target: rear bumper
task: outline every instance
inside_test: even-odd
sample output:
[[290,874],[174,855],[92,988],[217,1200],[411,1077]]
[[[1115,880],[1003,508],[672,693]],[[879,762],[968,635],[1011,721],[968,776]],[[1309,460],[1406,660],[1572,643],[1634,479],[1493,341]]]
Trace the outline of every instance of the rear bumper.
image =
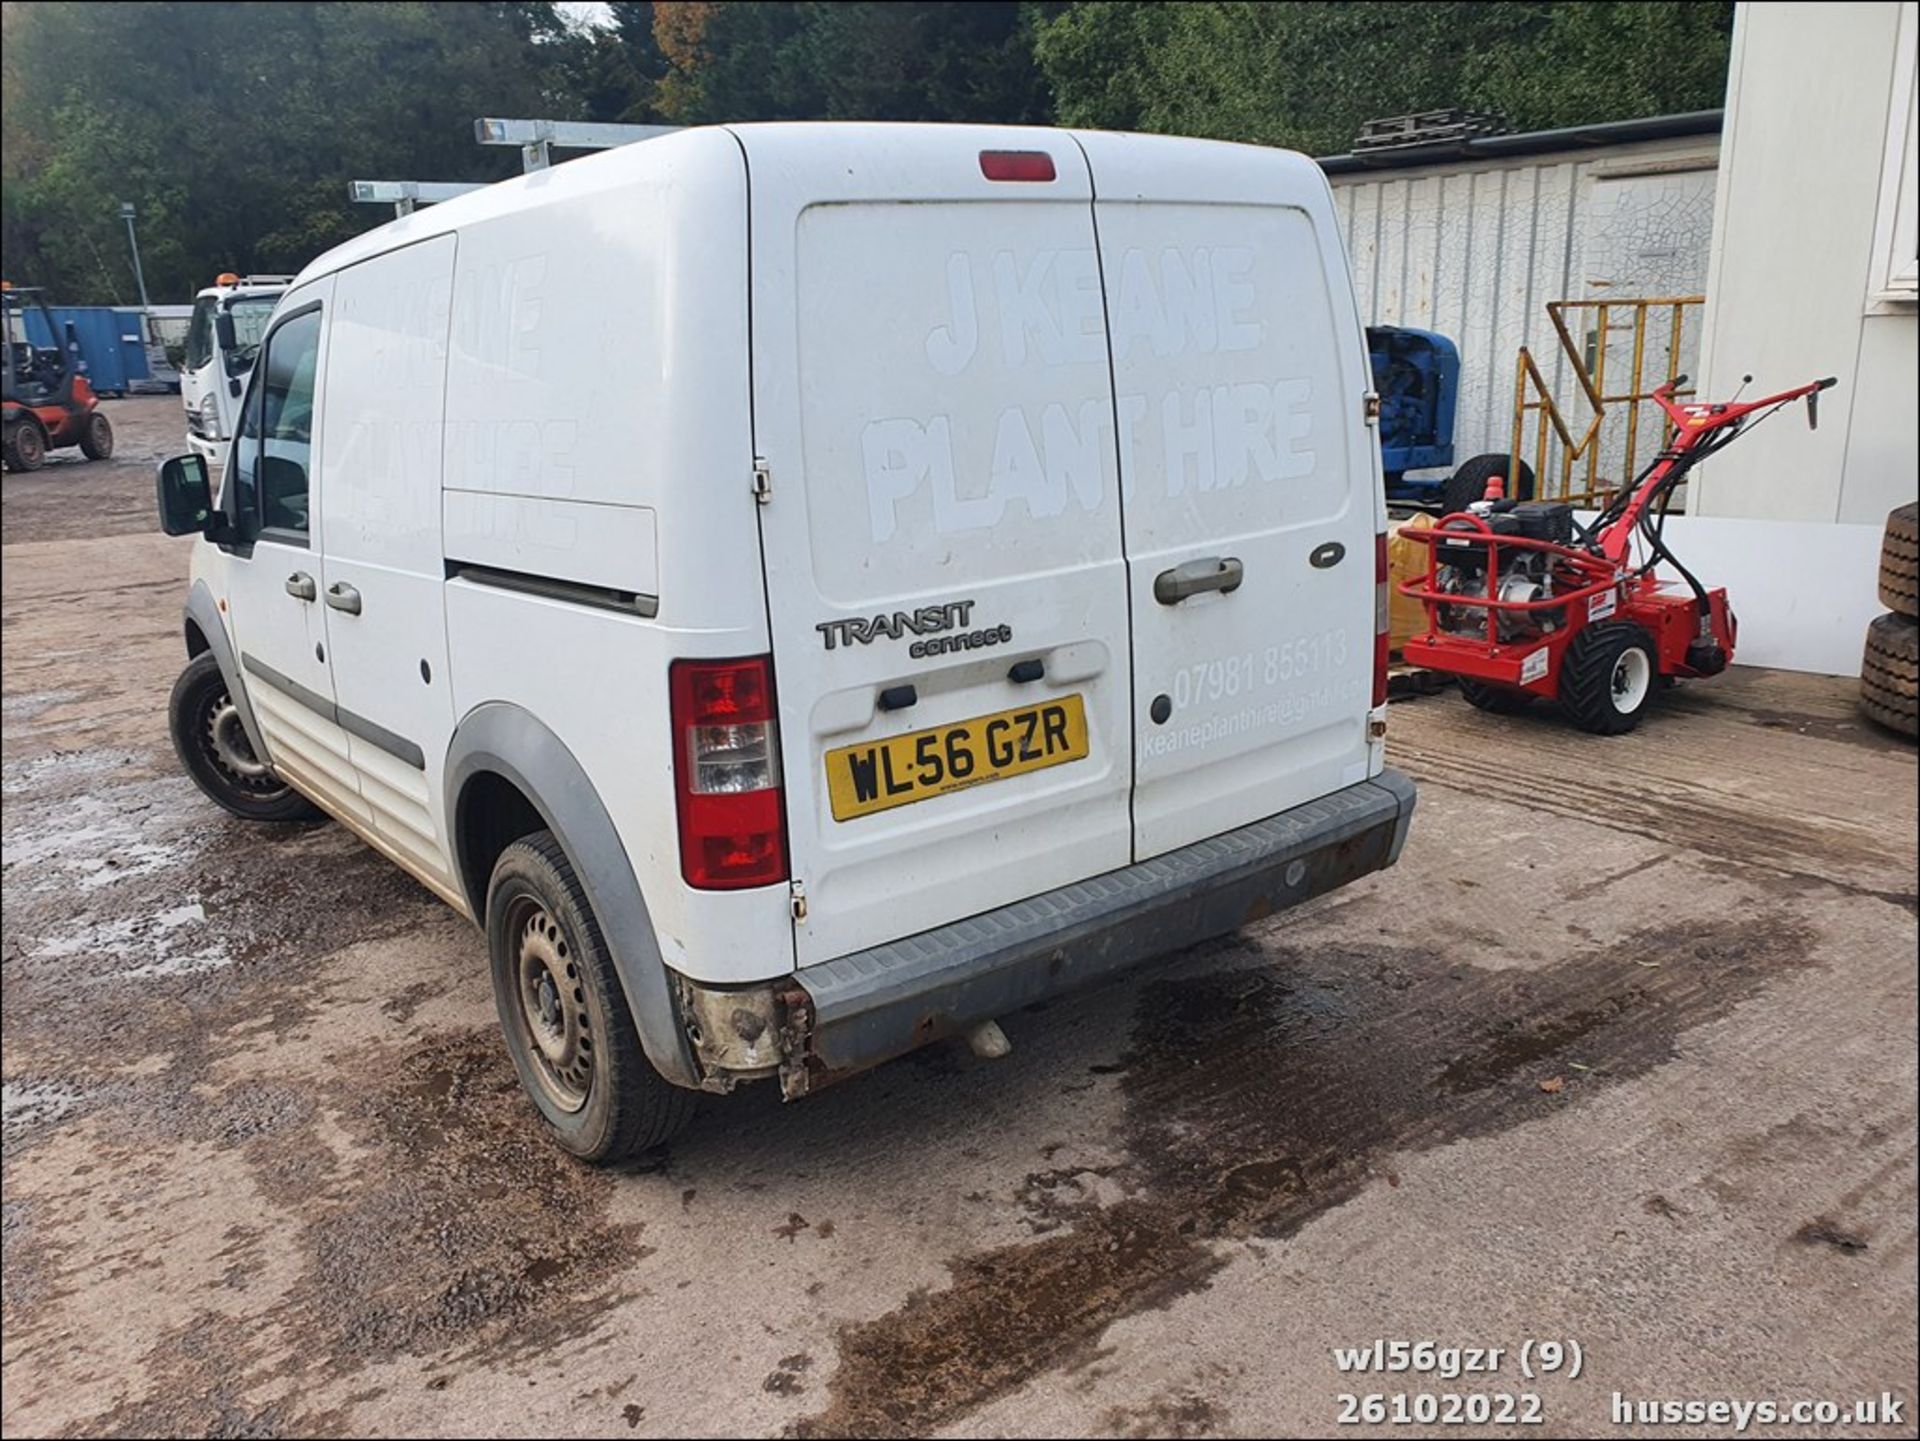
[[793,977],[804,1019],[796,1030],[805,1070],[789,1056],[784,1089],[792,1096],[1058,993],[1110,976],[1165,953],[1230,931],[1396,863],[1416,804],[1414,786],[1391,768],[1379,776],[1262,821],[1162,856],[930,931],[805,969]]

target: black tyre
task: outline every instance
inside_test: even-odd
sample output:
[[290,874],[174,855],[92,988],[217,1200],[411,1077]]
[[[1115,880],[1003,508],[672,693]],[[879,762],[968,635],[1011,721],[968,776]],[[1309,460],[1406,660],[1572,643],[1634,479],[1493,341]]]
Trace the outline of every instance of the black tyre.
[[1904,615],[1888,614],[1873,619],[1868,628],[1861,672],[1861,708],[1872,720],[1907,738],[1920,739],[1920,623]]
[[323,813],[278,777],[255,754],[213,653],[203,652],[190,661],[176,681],[169,701],[169,725],[174,748],[187,772],[209,798],[238,818],[261,821],[298,821],[318,819]]
[[110,460],[114,449],[114,433],[110,422],[104,414],[96,410],[89,418],[82,432],[80,447],[87,458],[94,460]]
[[[1442,495],[1443,513],[1450,514],[1465,510],[1469,504],[1484,498],[1488,481],[1497,475],[1505,480],[1509,473],[1512,461],[1511,455],[1490,453],[1474,457],[1463,463],[1444,484]],[[1514,500],[1530,500],[1534,498],[1536,486],[1534,473],[1523,459],[1519,463],[1514,492],[1505,497]]]
[[1459,687],[1466,700],[1477,709],[1493,714],[1512,715],[1523,713],[1529,709],[1536,697],[1531,693],[1462,676],[1458,680]]
[[8,427],[0,444],[0,451],[7,469],[16,472],[30,472],[39,469],[44,462],[46,453],[46,437],[35,420],[23,419]]
[[1559,685],[1560,702],[1570,717],[1579,727],[1597,735],[1618,735],[1634,730],[1658,686],[1659,670],[1654,643],[1644,628],[1629,622],[1616,621],[1585,627],[1570,643],[1563,659]]
[[1909,618],[1920,617],[1920,503],[1910,502],[1892,511],[1887,518],[1880,562],[1878,591],[1880,600],[1892,613]]
[[496,1005],[505,1038],[522,1086],[560,1145],[574,1156],[593,1163],[611,1163],[671,1139],[691,1120],[697,1095],[663,1080],[646,1058],[602,934],[574,870],[554,836],[542,830],[507,845],[494,867],[487,896],[486,925]]

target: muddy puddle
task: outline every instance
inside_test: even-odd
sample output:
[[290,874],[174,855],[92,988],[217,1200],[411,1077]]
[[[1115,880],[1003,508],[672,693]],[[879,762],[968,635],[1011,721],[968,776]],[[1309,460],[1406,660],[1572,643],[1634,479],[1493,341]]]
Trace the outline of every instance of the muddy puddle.
[[[7,896],[3,930],[7,977],[6,1037],[11,1080],[57,1065],[68,1082],[91,1071],[114,1071],[148,1054],[203,1048],[206,1036],[245,1008],[248,1025],[282,1031],[308,1012],[312,961],[355,941],[396,934],[444,911],[424,890],[337,825],[258,827],[232,819],[205,801],[173,766],[171,754],[149,748],[130,751],[89,750],[6,764],[3,861]],[[7,1143],[17,1145],[34,1116],[8,1108]]]
[[1396,1185],[1389,1158],[1548,1117],[1619,1081],[1647,1073],[1671,1058],[1676,1037],[1754,995],[1769,978],[1805,964],[1809,935],[1783,917],[1755,916],[1742,922],[1657,929],[1533,972],[1479,970],[1416,951],[1268,948],[1266,965],[1150,984],[1142,994],[1122,1079],[1129,1158],[1120,1178],[1129,1194],[1106,1206],[1090,1201],[1068,1216],[1072,1230],[954,1260],[949,1289],[917,1295],[895,1312],[843,1331],[827,1408],[793,1427],[800,1436],[923,1435],[1047,1370],[1088,1358],[1111,1322],[1203,1288],[1227,1258],[1220,1241],[1285,1237],[1378,1179]]

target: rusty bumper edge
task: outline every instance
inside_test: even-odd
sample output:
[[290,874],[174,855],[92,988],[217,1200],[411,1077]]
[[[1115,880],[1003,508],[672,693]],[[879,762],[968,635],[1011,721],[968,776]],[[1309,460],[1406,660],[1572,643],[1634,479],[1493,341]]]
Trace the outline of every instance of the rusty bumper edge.
[[1414,786],[1403,774],[1391,771],[1273,817],[1144,862],[924,933],[803,970],[794,979],[806,995],[806,1067],[811,1089],[977,1023],[1114,974],[1320,895],[1398,861],[1415,805]]

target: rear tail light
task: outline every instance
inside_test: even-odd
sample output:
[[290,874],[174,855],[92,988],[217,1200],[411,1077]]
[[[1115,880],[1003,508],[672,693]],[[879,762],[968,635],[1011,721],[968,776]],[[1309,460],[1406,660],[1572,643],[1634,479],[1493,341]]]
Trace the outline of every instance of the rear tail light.
[[1052,156],[1043,151],[1003,150],[980,151],[979,161],[983,175],[990,181],[1052,182],[1057,176]]
[[736,889],[777,883],[788,877],[780,761],[770,656],[721,661],[675,661],[669,671],[682,876],[690,886],[705,889]]
[[1379,707],[1387,703],[1391,634],[1390,604],[1391,596],[1388,535],[1382,531],[1376,535],[1375,558],[1375,621],[1374,668],[1372,706]]

